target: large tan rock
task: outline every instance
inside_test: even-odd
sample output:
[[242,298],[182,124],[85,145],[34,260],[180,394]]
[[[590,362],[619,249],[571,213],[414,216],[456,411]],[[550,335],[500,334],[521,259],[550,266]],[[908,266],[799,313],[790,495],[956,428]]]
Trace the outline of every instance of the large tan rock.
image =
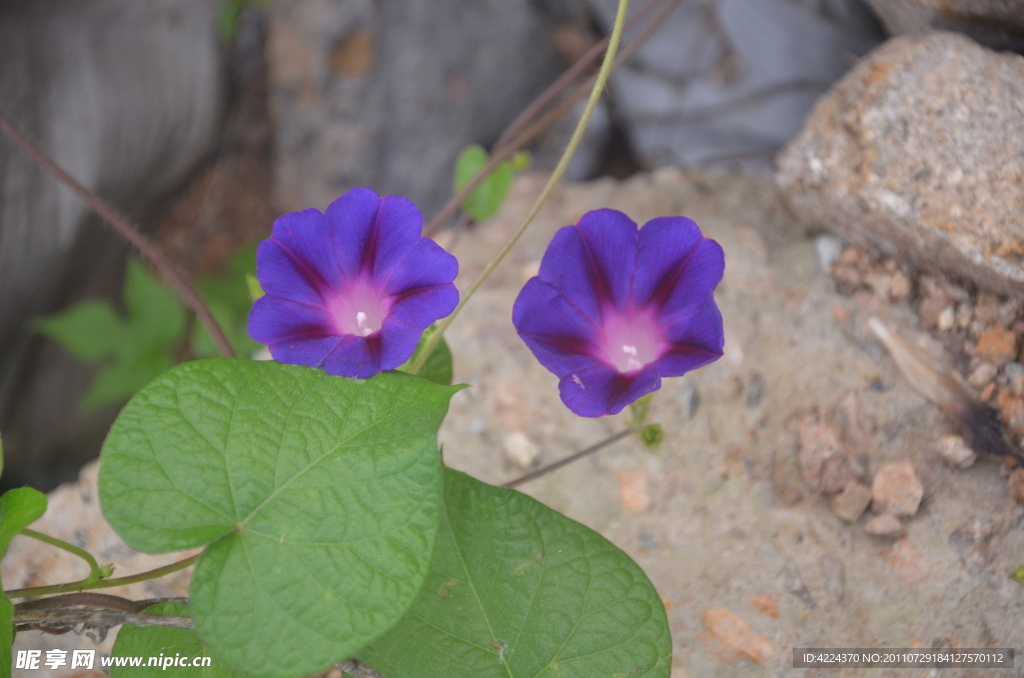
[[918,34],[938,30],[945,30],[961,32],[986,45],[998,49],[1020,49],[1024,44],[1024,0],[866,0],[882,20],[886,28],[893,34]]
[[885,43],[841,80],[816,106],[800,135],[780,154],[777,181],[796,215],[827,228],[854,244],[878,247],[889,256],[901,256],[1000,293],[1024,292],[1024,56],[994,53],[961,36],[947,33],[900,37]]

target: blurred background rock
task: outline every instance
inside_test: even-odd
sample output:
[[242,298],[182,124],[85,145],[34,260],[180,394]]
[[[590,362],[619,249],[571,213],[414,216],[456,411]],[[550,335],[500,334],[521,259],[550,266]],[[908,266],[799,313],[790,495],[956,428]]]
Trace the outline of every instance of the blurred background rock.
[[[268,232],[275,214],[308,207],[321,207],[357,184],[408,196],[430,217],[450,195],[456,155],[469,143],[492,144],[514,116],[609,29],[615,0],[276,0],[249,4],[234,0],[0,0],[0,109],[79,180],[134,219],[189,275],[215,270],[243,243]],[[883,24],[862,0],[685,0],[613,80],[569,176],[580,181],[606,175],[620,177],[666,165],[726,172],[772,169],[774,154],[799,131],[815,101],[861,57],[885,39]],[[34,319],[95,295],[119,303],[126,247],[6,138],[0,138],[0,421],[6,465],[2,485],[31,484],[45,490],[74,477],[80,464],[95,455],[118,406],[86,414],[78,405],[95,371],[32,332]],[[963,31],[993,47],[1015,46],[1021,34],[1017,0],[870,2],[889,31],[906,32],[965,26]],[[533,148],[536,168],[552,167],[573,125],[567,117]]]

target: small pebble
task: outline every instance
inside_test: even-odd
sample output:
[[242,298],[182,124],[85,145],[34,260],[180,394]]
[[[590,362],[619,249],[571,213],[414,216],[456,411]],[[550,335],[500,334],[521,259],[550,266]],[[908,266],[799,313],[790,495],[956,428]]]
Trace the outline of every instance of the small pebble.
[[727,608],[714,608],[706,611],[702,618],[705,628],[698,636],[713,658],[724,663],[731,663],[742,659],[759,664],[763,664],[774,655],[774,646],[769,639],[753,633],[745,621]]
[[818,236],[815,240],[815,247],[821,267],[824,271],[828,272],[833,264],[837,262],[843,253],[843,242],[838,238],[831,235],[824,234]]
[[1009,330],[1001,326],[997,325],[987,330],[979,337],[976,347],[976,354],[983,359],[987,359],[998,365],[1004,365],[1015,359],[1017,352],[1017,337]]
[[1024,395],[1024,365],[1018,362],[1010,362],[1004,369],[1004,374],[1012,392],[1019,397]]
[[973,369],[968,378],[968,383],[975,388],[979,389],[984,387],[994,379],[998,372],[997,368],[992,364],[988,362],[981,362]]
[[906,536],[906,529],[902,522],[896,517],[890,514],[883,514],[875,516],[868,520],[864,527],[865,531],[870,535],[889,537],[899,539]]
[[914,585],[926,579],[930,571],[928,564],[924,560],[922,552],[907,539],[900,539],[893,547],[882,551],[881,555],[883,559],[889,566],[896,578],[905,584]]
[[777,595],[757,594],[750,600],[753,607],[772,619],[777,619],[780,617],[779,602],[779,598]]
[[996,382],[991,382],[980,391],[979,395],[979,399],[984,402],[990,400],[994,393],[996,388]]
[[843,490],[831,497],[830,502],[832,509],[838,517],[847,522],[855,522],[865,511],[872,500],[872,490],[860,482],[852,481],[845,486]]
[[529,437],[524,433],[520,432],[515,432],[505,436],[503,443],[503,450],[507,458],[515,464],[524,469],[532,467],[538,460],[540,453],[539,447],[531,441]]
[[830,495],[840,491],[850,482],[857,478],[850,466],[850,459],[842,442],[839,429],[818,413],[806,414],[801,420],[799,427],[798,463],[805,482],[815,491]]
[[619,488],[620,502],[625,509],[631,513],[637,514],[645,511],[651,506],[651,500],[647,489],[648,481],[648,475],[644,472],[618,472],[617,477]]
[[953,307],[949,306],[940,311],[937,321],[937,326],[940,331],[949,331],[955,326],[955,313]]
[[938,455],[944,463],[955,468],[966,469],[972,466],[975,462],[977,458],[977,454],[969,448],[964,440],[961,436],[954,434],[944,434],[938,440],[935,448]]
[[890,296],[895,302],[906,298],[912,293],[912,282],[908,275],[902,272],[898,271],[892,275],[890,285]]
[[898,516],[912,516],[916,514],[923,496],[923,487],[917,477],[911,464],[904,461],[886,464],[876,473],[873,483],[872,490],[874,499],[872,507],[877,514],[888,513]]

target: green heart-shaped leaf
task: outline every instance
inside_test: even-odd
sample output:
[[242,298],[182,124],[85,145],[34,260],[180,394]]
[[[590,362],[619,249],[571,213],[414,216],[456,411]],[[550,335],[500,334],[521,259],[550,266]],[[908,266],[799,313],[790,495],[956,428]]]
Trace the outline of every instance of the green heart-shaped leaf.
[[669,677],[672,642],[662,601],[642,570],[623,552],[595,532],[517,492],[493,487],[451,470],[446,470],[438,540],[429,576],[411,608],[397,625],[360,652],[360,659],[390,678],[526,678]]
[[181,364],[140,391],[122,411],[103,446],[99,486],[104,515],[130,547],[156,554],[209,544],[194,568],[190,602],[199,637],[215,655],[236,669],[259,676],[293,676],[314,673],[350,655],[392,625],[405,612],[423,582],[433,549],[440,495],[440,464],[435,435],[456,387],[444,387],[398,372],[382,373],[366,381],[329,376],[318,370],[275,363],[217,359]]

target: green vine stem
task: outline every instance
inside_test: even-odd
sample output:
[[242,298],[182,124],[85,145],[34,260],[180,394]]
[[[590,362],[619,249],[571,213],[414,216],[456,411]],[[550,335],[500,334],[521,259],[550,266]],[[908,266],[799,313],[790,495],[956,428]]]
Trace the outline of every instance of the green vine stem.
[[540,195],[526,216],[504,244],[462,296],[456,310],[438,324],[437,329],[428,339],[423,350],[409,370],[414,374],[419,372],[445,332],[466,304],[518,241],[540,210],[561,178],[581,141],[585,130],[595,109],[609,77],[614,58],[619,45],[630,0],[619,0],[617,12],[608,48],[606,52],[596,81],[592,89],[585,108],[566,149]]
[[90,574],[84,581],[99,581],[103,578],[101,573],[101,569],[98,563],[90,553],[65,541],[56,538],[24,527],[19,534],[50,545],[68,552],[80,558],[86,562],[90,569]]
[[118,587],[158,578],[186,568],[195,563],[200,554],[192,556],[168,565],[145,572],[125,577],[95,580],[88,578],[79,581],[56,585],[44,586],[10,590],[3,593],[9,598],[19,598],[59,594],[71,591],[81,591],[94,589]]

